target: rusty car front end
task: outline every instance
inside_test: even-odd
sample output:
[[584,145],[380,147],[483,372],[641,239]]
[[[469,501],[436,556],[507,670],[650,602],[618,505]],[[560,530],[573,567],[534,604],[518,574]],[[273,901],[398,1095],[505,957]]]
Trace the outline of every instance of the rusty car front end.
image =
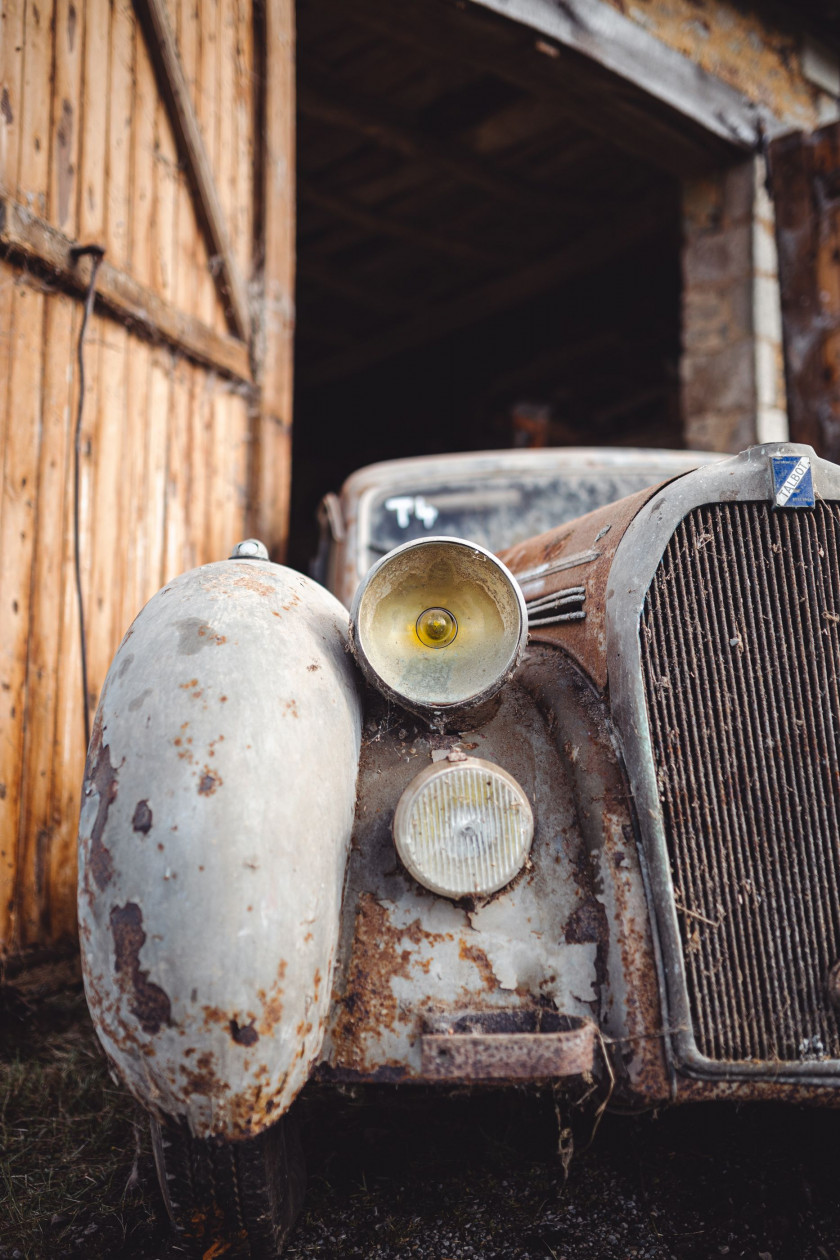
[[[457,1085],[545,1081],[635,1109],[698,1098],[779,1098],[836,1104],[840,1083],[840,470],[799,445],[774,444],[688,470],[686,455],[624,497],[570,520],[557,500],[553,527],[500,551],[435,533],[448,500],[416,478],[390,493],[369,480],[329,507],[333,584],[354,614],[312,582],[261,559],[238,558],[185,575],[159,593],[127,633],[105,685],[88,765],[80,835],[80,917],[89,1001],[105,1050],[139,1101],[162,1123],[186,1124],[195,1139],[244,1143],[271,1129],[307,1082]],[[375,492],[408,538],[378,561],[359,586],[360,556],[378,551],[363,494]],[[494,491],[484,503],[511,506],[489,464],[472,482]],[[448,502],[463,505],[470,466],[452,468]]]

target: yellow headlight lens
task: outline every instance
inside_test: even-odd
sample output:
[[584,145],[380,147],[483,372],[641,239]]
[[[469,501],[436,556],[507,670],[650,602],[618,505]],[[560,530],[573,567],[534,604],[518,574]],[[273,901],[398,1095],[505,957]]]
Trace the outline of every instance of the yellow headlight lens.
[[459,762],[430,765],[413,780],[398,803],[393,825],[394,839],[398,854],[411,875],[431,891],[452,898],[470,895],[486,896],[505,886],[521,870],[529,851],[533,835],[533,817],[530,803],[516,780],[500,767],[476,758],[465,758]]
[[427,608],[418,618],[416,624],[416,632],[421,643],[430,648],[444,648],[453,642],[458,632],[457,620],[446,608]]

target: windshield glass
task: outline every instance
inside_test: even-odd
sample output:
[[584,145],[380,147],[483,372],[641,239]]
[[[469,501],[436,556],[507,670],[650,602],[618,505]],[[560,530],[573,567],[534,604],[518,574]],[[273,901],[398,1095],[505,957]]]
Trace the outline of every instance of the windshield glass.
[[471,482],[419,485],[410,491],[384,492],[375,497],[370,509],[367,565],[403,542],[426,536],[456,536],[476,542],[495,552],[509,547],[665,479],[670,473],[643,468],[625,472],[615,470],[556,473],[547,476],[493,477]]

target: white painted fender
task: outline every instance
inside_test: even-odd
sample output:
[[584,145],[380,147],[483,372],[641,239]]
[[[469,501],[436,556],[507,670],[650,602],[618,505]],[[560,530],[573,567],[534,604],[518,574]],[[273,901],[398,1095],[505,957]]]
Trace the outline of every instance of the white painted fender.
[[319,1056],[330,1000],[344,874],[354,812],[361,720],[359,685],[347,644],[347,612],[329,592],[297,573],[265,561],[238,559],[197,568],[168,584],[139,614],[116,654],[103,689],[88,757],[80,823],[79,919],[86,992],[98,1034],[116,1070],[142,1104],[160,1116],[186,1117],[194,1134],[241,1138],[264,1129],[289,1107]]

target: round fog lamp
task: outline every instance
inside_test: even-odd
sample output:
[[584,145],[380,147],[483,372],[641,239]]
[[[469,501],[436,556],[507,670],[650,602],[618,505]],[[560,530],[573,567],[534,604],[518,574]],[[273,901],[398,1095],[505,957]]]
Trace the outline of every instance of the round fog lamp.
[[474,757],[458,761],[434,764],[422,771],[405,790],[398,804],[393,823],[394,839],[398,854],[411,875],[429,890],[447,897],[486,896],[504,887],[517,875],[526,861],[533,835],[533,816],[529,801],[517,781],[500,767]]

